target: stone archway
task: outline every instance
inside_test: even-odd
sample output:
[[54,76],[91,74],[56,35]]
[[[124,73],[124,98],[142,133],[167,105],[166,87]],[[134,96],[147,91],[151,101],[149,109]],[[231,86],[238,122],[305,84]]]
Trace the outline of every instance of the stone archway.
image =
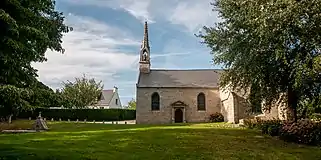
[[177,123],[182,123],[183,121],[183,112],[181,108],[177,108],[176,110],[175,108],[174,117],[174,122]]
[[172,123],[186,123],[186,111],[185,113],[186,107],[187,106],[184,102],[180,101],[177,101],[171,104],[172,110]]

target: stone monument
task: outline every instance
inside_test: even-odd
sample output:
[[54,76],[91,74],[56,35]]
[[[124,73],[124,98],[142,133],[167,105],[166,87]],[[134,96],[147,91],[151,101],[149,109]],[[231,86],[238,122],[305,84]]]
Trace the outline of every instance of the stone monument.
[[33,127],[33,130],[39,131],[44,130],[48,130],[48,128],[46,122],[42,119],[41,114],[41,112],[39,112],[39,115],[36,120],[35,123],[34,122],[32,129]]

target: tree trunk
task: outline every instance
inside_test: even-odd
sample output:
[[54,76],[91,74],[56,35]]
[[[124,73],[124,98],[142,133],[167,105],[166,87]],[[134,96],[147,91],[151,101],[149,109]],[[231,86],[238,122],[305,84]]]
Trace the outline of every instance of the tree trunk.
[[288,100],[288,107],[287,107],[290,112],[288,115],[289,115],[289,120],[296,122],[297,122],[297,112],[298,100],[296,94],[292,89],[291,86],[288,90],[287,98]]
[[308,108],[305,106],[302,112],[302,114],[300,118],[307,118],[308,117],[307,112]]
[[8,119],[8,123],[11,124],[12,122],[12,118],[13,114],[10,114]]

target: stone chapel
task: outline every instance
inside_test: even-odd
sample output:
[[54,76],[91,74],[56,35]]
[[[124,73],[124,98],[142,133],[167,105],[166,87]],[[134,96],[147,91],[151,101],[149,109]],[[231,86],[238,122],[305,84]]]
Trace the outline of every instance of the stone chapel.
[[[151,52],[149,44],[147,22],[144,23],[144,36],[140,51],[139,66],[139,72],[138,81],[136,85],[136,124],[154,124],[175,123],[198,122],[208,122],[210,115],[216,112],[222,113],[224,117],[224,121],[234,123],[238,123],[240,119],[245,118],[249,116],[248,108],[244,97],[241,93],[237,93],[227,89],[221,89],[219,86],[219,80],[222,70],[218,69],[188,69],[184,70],[160,69],[151,69],[151,61],[150,56]],[[279,106],[267,113],[263,113],[260,115],[268,118],[282,118],[282,113]]]

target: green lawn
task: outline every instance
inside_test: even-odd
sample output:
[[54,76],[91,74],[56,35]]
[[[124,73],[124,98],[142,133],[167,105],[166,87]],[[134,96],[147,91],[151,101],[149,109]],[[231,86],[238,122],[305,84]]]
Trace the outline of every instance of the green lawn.
[[20,158],[20,160],[49,159],[69,160],[94,159],[117,160],[137,159],[138,160],[154,160],[161,159],[165,160],[176,159],[189,160],[212,159],[247,159],[253,159],[257,160],[264,159],[276,160],[297,159],[307,160],[320,159],[321,155],[321,149],[316,147],[301,146],[284,142],[268,136],[262,138],[260,133],[250,130],[230,127],[230,125],[222,123],[216,124],[197,124],[175,125],[161,125],[157,126],[145,125],[119,125],[95,124],[53,123],[49,122],[48,125],[51,129],[47,132],[37,133],[11,134],[0,134],[0,159],[4,157],[10,160]]

